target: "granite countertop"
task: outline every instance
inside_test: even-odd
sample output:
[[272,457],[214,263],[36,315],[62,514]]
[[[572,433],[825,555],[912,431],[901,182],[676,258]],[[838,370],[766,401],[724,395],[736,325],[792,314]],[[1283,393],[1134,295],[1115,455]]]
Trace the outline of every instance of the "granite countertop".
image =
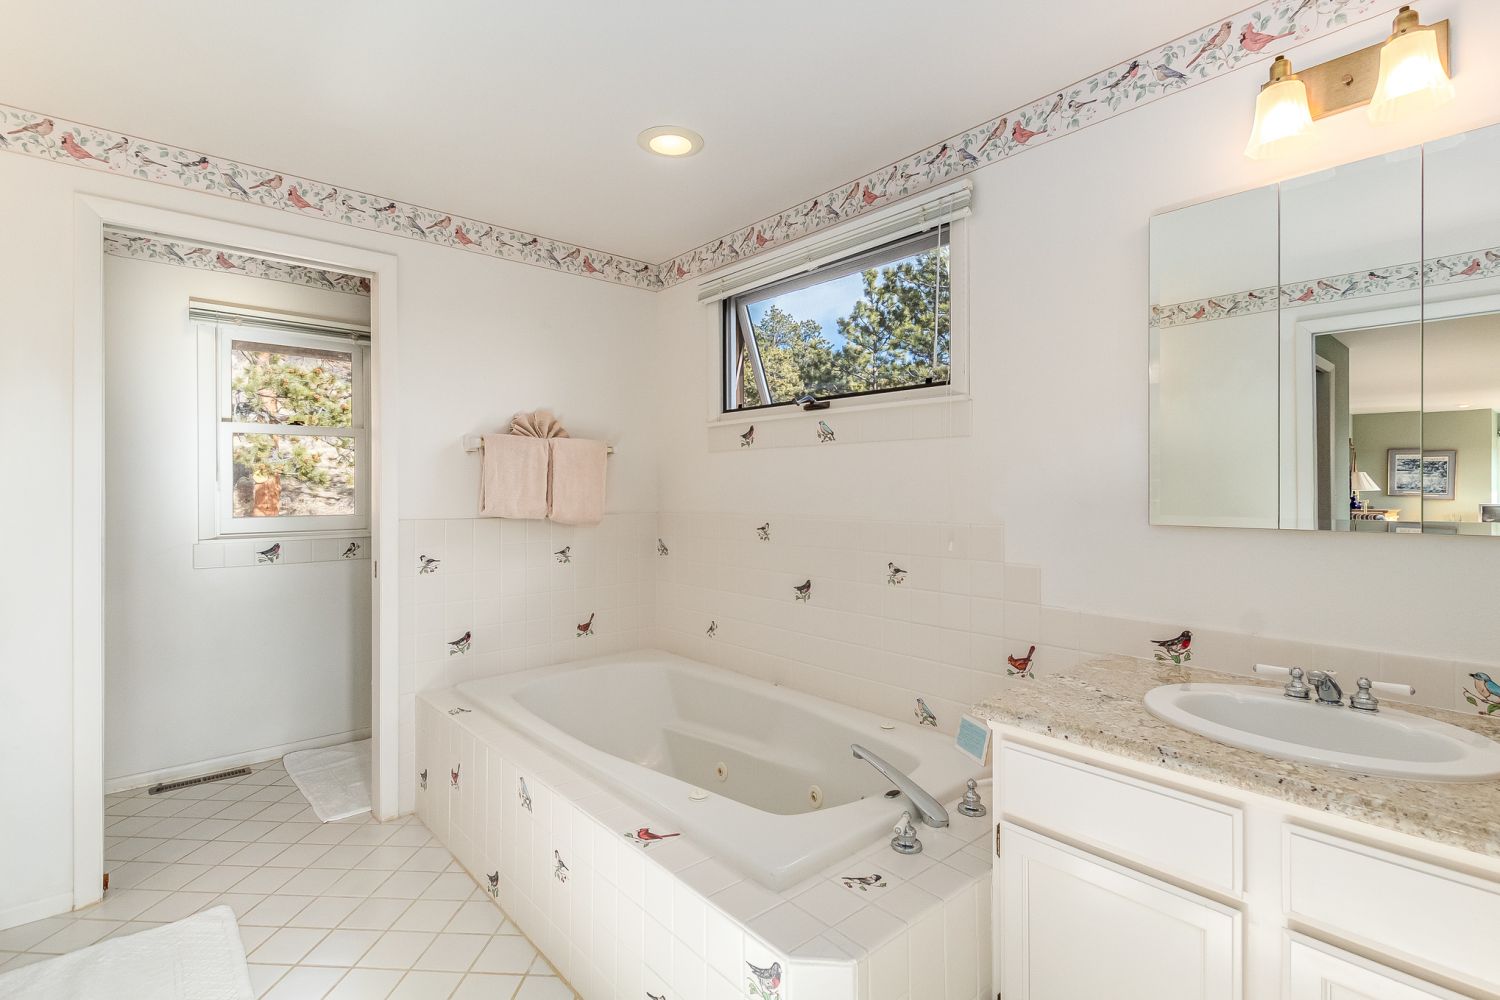
[[[1189,682],[1279,686],[1258,679],[1116,655],[1089,661],[1052,674],[1007,678],[1000,693],[974,707],[973,715],[993,722],[1366,823],[1494,857],[1500,857],[1500,781],[1462,783],[1430,782],[1363,775],[1277,759],[1224,745],[1158,720],[1144,707],[1143,696],[1156,686]],[[1443,721],[1494,739],[1500,732],[1492,720],[1403,704],[1400,710]]]

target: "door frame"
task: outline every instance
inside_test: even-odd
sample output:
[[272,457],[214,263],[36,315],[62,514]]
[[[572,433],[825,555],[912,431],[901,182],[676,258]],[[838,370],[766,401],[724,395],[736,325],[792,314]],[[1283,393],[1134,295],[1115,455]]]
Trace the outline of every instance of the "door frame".
[[104,867],[103,715],[104,673],[105,351],[103,237],[106,225],[166,234],[195,241],[310,262],[371,278],[369,435],[371,475],[372,669],[372,814],[381,821],[396,817],[399,809],[399,636],[397,467],[398,385],[397,259],[394,255],[302,236],[81,193],[74,199],[73,403],[72,414],[72,674],[73,908],[100,900]]

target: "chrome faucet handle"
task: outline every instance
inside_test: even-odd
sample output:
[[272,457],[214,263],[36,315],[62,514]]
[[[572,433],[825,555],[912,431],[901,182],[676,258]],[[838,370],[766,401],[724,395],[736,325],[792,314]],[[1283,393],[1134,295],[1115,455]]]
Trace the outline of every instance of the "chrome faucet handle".
[[894,828],[894,835],[890,842],[892,849],[899,853],[909,855],[921,853],[924,847],[918,837],[909,812],[904,812]]
[[1289,672],[1290,679],[1284,688],[1284,695],[1289,698],[1304,700],[1308,700],[1310,696],[1310,690],[1304,682],[1304,671],[1298,667],[1292,667]]
[[956,809],[960,814],[970,817],[984,817],[987,813],[987,807],[982,803],[980,795],[977,789],[977,782],[973,779],[968,779],[966,791]]
[[1410,685],[1386,682],[1372,682],[1368,677],[1360,677],[1357,682],[1357,692],[1349,697],[1349,707],[1363,711],[1378,712],[1379,701],[1374,695],[1372,689],[1391,694],[1396,694],[1410,697],[1416,694],[1415,688]]

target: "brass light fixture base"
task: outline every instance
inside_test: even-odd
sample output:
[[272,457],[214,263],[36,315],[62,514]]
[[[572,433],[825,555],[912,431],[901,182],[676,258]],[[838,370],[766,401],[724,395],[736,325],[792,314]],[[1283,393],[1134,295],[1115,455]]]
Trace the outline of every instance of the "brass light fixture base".
[[[1369,104],[1375,89],[1379,73],[1382,42],[1296,72],[1295,76],[1305,84],[1311,118],[1316,120]],[[1445,20],[1423,27],[1416,12],[1404,6],[1396,16],[1393,28],[1393,37],[1419,27],[1435,31],[1440,58],[1444,71],[1449,73],[1449,21]],[[1279,71],[1273,66],[1271,77],[1272,82],[1290,74],[1290,63]],[[1277,62],[1282,62],[1285,57],[1278,57]]]

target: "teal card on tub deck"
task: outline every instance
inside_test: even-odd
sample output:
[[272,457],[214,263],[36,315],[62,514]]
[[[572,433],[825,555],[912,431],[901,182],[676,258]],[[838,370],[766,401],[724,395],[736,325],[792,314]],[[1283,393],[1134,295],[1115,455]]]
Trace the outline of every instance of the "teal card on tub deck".
[[968,715],[963,715],[960,720],[956,740],[956,746],[961,752],[977,761],[982,766],[987,764],[992,732],[985,723]]

